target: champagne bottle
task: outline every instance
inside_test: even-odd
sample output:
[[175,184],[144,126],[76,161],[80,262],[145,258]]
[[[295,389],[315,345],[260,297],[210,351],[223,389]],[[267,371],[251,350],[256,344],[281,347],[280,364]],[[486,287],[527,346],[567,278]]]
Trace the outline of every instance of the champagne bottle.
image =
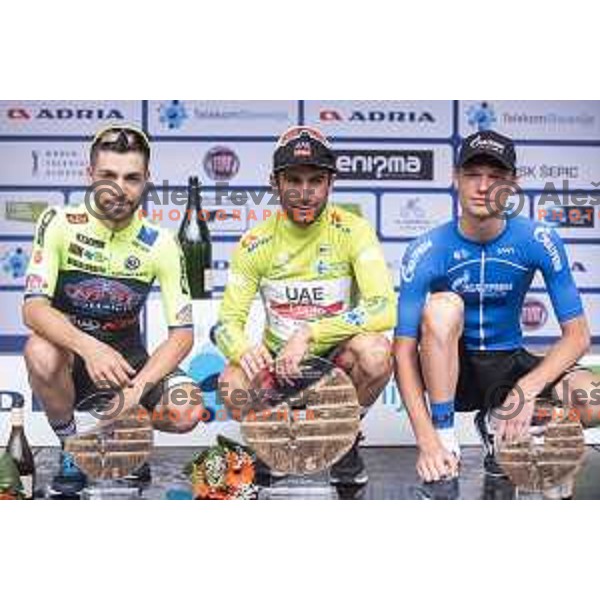
[[24,397],[20,394],[14,394],[13,398],[11,414],[11,430],[7,446],[7,452],[14,461],[18,469],[21,482],[24,493],[26,499],[33,499],[33,494],[35,482],[35,466],[32,452],[26,437],[24,430]]
[[212,291],[212,252],[210,235],[206,219],[202,210],[199,177],[190,177],[188,184],[188,202],[184,218],[180,227],[178,237],[184,256],[192,299],[210,298]]

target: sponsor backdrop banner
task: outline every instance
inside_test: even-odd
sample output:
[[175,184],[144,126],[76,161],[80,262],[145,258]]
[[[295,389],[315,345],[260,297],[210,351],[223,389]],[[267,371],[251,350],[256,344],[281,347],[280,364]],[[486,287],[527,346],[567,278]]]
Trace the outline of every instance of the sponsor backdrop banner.
[[487,101],[468,100],[459,102],[458,117],[460,124],[460,135],[467,136],[477,127],[483,129],[495,129],[515,139],[553,141],[558,142],[567,140],[599,142],[600,136],[600,121],[598,117],[598,101]]
[[168,136],[178,137],[197,136],[231,137],[235,138],[255,136],[277,138],[284,129],[298,123],[299,115],[299,103],[295,101],[148,101],[147,124],[148,132],[157,139]]
[[447,101],[306,101],[304,108],[305,120],[306,124],[319,127],[327,136],[355,138],[387,138],[404,139],[408,138],[427,139],[450,139],[454,133],[453,126],[454,109],[452,103]]
[[143,106],[141,102],[103,100],[99,101],[75,101],[69,100],[47,101],[35,101],[21,100],[17,101],[3,100],[0,104],[0,136],[57,136],[61,137],[69,135],[78,136],[93,136],[101,127],[115,123],[141,123]]
[[[241,235],[277,210],[278,204],[269,187],[270,164],[275,140],[284,129],[297,123],[318,126],[332,139],[339,171],[333,201],[369,219],[380,238],[396,287],[401,257],[411,239],[457,215],[457,202],[452,186],[452,163],[461,138],[475,131],[493,128],[516,139],[521,183],[526,192],[524,213],[556,229],[565,241],[575,279],[582,292],[595,343],[600,343],[600,101],[497,101],[493,100],[439,101],[345,101],[201,101],[175,100],[153,101],[0,101],[0,385],[0,390],[14,390],[25,395],[32,414],[33,443],[54,443],[53,437],[29,391],[22,355],[26,332],[21,320],[23,273],[30,255],[35,219],[47,205],[80,204],[85,195],[87,156],[92,137],[100,127],[117,123],[133,124],[147,131],[152,141],[152,177],[155,185],[146,204],[149,216],[176,232],[183,216],[186,183],[189,175],[198,175],[204,185],[203,204],[211,215],[215,301],[195,310],[199,320],[196,347],[184,366],[200,382],[221,370],[224,360],[207,338],[226,281],[231,253]],[[412,443],[412,437],[397,391],[391,384],[366,419],[367,444]],[[553,342],[559,331],[541,276],[537,276],[521,317],[526,337],[532,347]],[[207,443],[217,431],[236,432],[234,423],[216,420],[185,439],[164,435],[157,436],[158,443]],[[153,346],[164,333],[158,292],[154,292],[145,318],[147,342]],[[463,440],[473,441],[471,428],[465,427]]]

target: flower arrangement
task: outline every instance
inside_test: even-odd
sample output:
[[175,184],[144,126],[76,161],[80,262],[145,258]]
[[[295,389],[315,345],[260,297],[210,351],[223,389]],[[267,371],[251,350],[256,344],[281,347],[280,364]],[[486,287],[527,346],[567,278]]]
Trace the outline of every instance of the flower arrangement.
[[222,436],[217,436],[217,445],[207,449],[195,456],[187,466],[185,471],[191,479],[195,499],[216,500],[239,499],[256,499],[258,494],[258,488],[255,484],[255,456],[249,449]]

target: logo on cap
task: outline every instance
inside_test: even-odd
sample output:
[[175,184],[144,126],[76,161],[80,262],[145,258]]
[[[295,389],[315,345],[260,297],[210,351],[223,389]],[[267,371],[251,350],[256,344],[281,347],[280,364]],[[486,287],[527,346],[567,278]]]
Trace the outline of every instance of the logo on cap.
[[492,139],[488,137],[484,137],[478,134],[469,144],[471,148],[475,149],[490,150],[502,154],[506,150],[506,145],[498,141]]
[[303,158],[308,159],[312,158],[312,148],[310,140],[304,140],[300,140],[295,144],[293,154],[294,158],[303,159]]
[[475,133],[464,139],[460,148],[457,164],[460,168],[468,161],[481,154],[486,154],[492,156],[502,163],[504,167],[515,170],[516,156],[514,145],[511,139],[492,130]]

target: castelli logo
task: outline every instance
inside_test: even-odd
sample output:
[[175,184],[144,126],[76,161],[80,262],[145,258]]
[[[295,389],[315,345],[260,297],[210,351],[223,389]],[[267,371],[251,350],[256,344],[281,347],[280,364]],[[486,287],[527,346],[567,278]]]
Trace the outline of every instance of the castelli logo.
[[543,327],[546,323],[548,319],[548,311],[545,304],[542,301],[533,299],[529,299],[524,302],[521,314],[521,323],[525,331],[534,331]]
[[478,135],[470,143],[470,147],[474,149],[486,149],[502,154],[505,150],[506,146],[503,143]]

